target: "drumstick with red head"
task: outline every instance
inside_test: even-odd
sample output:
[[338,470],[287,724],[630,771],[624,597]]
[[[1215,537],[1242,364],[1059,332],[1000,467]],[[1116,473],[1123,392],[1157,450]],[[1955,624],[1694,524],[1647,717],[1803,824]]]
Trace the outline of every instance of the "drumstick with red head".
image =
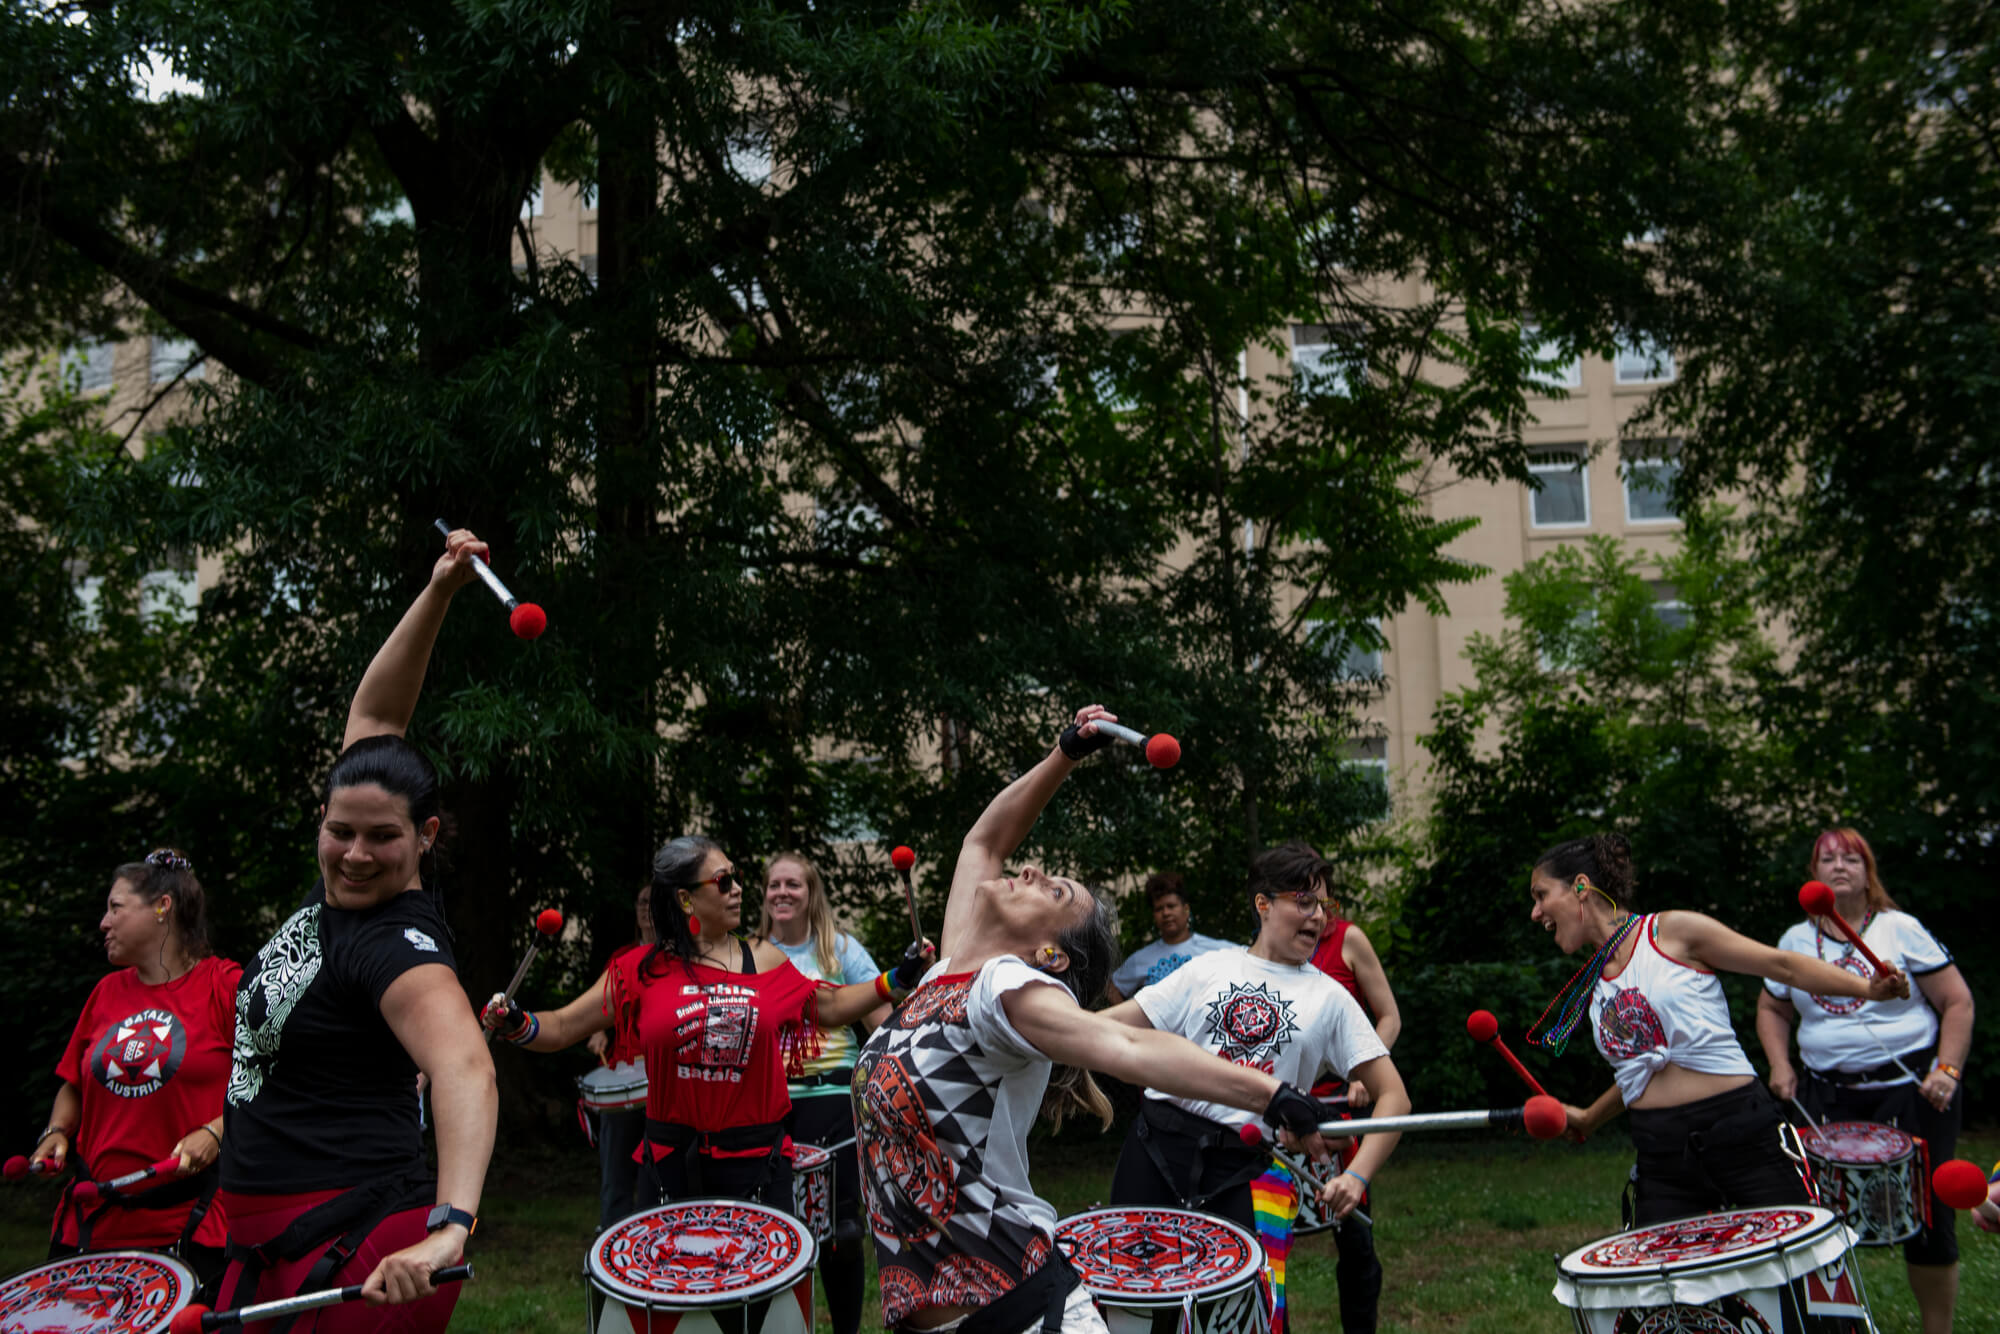
[[[216,1312],[201,1304],[192,1304],[175,1313],[168,1326],[169,1334],[203,1334],[231,1327],[239,1327],[252,1322],[277,1319],[361,1299],[364,1285],[359,1283]],[[428,1278],[433,1288],[448,1283],[468,1281],[475,1276],[469,1262],[437,1269]]]
[[1097,730],[1118,740],[1142,749],[1148,761],[1153,767],[1164,770],[1175,766],[1182,755],[1180,743],[1171,734],[1159,733],[1149,736],[1118,723],[1099,718],[1094,721]]
[[15,1155],[8,1158],[0,1172],[8,1180],[18,1180],[30,1175],[53,1175],[61,1170],[47,1159],[32,1160],[22,1155]]
[[[547,616],[539,605],[518,600],[493,571],[485,559],[474,552],[471,559],[475,572],[509,612],[509,625],[516,636],[525,640],[537,639],[547,629]],[[448,538],[452,530],[443,519],[436,519],[435,526]]]
[[1477,1042],[1493,1046],[1537,1097],[1548,1097],[1546,1091],[1509,1049],[1500,1037],[1498,1020],[1490,1011],[1477,1010],[1467,1017],[1467,1033]]
[[1932,1174],[1932,1187],[1938,1198],[1951,1208],[1958,1210],[1973,1210],[1987,1200],[1989,1187],[1988,1175],[1972,1162],[1954,1159],[1939,1165]]
[[160,1160],[142,1169],[102,1182],[85,1180],[77,1182],[73,1188],[73,1196],[79,1204],[89,1204],[105,1194],[114,1194],[161,1175],[178,1171],[180,1164],[180,1157],[176,1155]]
[[[553,938],[561,932],[564,922],[563,914],[553,907],[541,911],[534,920],[536,934],[532,937],[521,961],[500,998],[501,1002],[511,1002],[512,998],[535,959],[544,940]],[[493,1034],[489,1028],[486,1034],[487,1041],[491,1041]]]
[[1830,918],[1837,928],[1862,955],[1878,975],[1887,975],[1891,970],[1863,941],[1859,934],[1838,911],[1833,890],[1822,881],[1814,880],[1804,883],[1799,892],[1798,899],[1803,910],[1812,916]]
[[917,858],[913,849],[905,845],[899,845],[891,851],[891,861],[899,875],[905,892],[912,933],[912,942],[920,942],[924,939],[920,924],[912,878],[912,869]]
[[1321,1122],[1319,1132],[1326,1137],[1356,1137],[1379,1133],[1399,1133],[1521,1126],[1533,1137],[1540,1140],[1554,1139],[1563,1133],[1567,1125],[1567,1116],[1561,1103],[1550,1095],[1536,1095],[1522,1106],[1455,1112],[1428,1113]]

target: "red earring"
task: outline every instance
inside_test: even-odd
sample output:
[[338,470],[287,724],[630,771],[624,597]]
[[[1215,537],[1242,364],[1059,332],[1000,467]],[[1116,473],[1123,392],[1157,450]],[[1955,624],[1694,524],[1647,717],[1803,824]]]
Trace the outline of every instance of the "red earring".
[[688,918],[688,928],[691,936],[698,939],[701,932],[701,924],[699,918],[690,914]]

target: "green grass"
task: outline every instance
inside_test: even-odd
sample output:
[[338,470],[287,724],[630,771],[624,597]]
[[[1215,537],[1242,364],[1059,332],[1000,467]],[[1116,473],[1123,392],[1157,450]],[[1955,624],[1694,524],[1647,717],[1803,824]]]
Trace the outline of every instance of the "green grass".
[[[1617,1199],[1631,1156],[1614,1140],[1579,1148],[1563,1144],[1451,1144],[1407,1139],[1379,1180],[1376,1241],[1386,1273],[1381,1326],[1384,1331],[1452,1331],[1456,1334],[1568,1334],[1569,1318],[1550,1295],[1556,1256],[1617,1229]],[[582,1263],[595,1218],[595,1159],[580,1142],[571,1149],[505,1158],[494,1166],[472,1255],[480,1277],[466,1289],[452,1326],[460,1334],[579,1334],[585,1327]],[[1036,1144],[1033,1169],[1037,1186],[1065,1216],[1103,1202],[1118,1144],[1106,1139]],[[1338,1334],[1332,1238],[1324,1233],[1296,1241],[1290,1268],[1290,1307],[1298,1334]],[[2000,1238],[1980,1233],[1962,1218],[1959,1229],[1962,1257],[1959,1331],[2000,1330]],[[0,1270],[10,1273],[37,1264],[45,1253],[50,1190],[30,1183],[0,1192]],[[1861,1266],[1882,1334],[1918,1334],[1919,1327],[1898,1250],[1863,1251]],[[2000,1156],[2000,1131],[1962,1140],[1960,1155],[1987,1165]],[[877,1328],[872,1284],[863,1329]]]

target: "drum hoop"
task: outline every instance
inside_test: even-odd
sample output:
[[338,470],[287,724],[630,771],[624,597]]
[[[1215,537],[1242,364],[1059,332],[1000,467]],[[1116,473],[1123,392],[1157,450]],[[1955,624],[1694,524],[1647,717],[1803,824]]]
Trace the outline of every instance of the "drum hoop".
[[1153,1206],[1113,1207],[1086,1211],[1058,1221],[1054,1238],[1060,1247],[1065,1242],[1064,1229],[1073,1224],[1107,1216],[1123,1218],[1148,1215],[1164,1215],[1196,1218],[1204,1225],[1224,1231],[1247,1243],[1245,1266],[1231,1274],[1198,1287],[1183,1288],[1170,1292],[1134,1293],[1093,1283],[1090,1273],[1077,1264],[1070,1245],[1062,1248],[1076,1270],[1083,1287],[1094,1297],[1101,1297],[1120,1307],[1181,1307],[1185,1301],[1230,1294],[1254,1283],[1266,1264],[1262,1246],[1254,1234],[1232,1221],[1215,1216]]
[[[629,1306],[668,1311],[734,1307],[765,1299],[791,1289],[816,1266],[818,1243],[807,1226],[791,1215],[760,1204],[734,1199],[710,1198],[676,1201],[626,1217],[593,1240],[587,1255],[586,1275],[592,1287]],[[679,1294],[641,1288],[612,1273],[603,1262],[602,1251],[626,1229],[641,1219],[705,1207],[737,1210],[778,1222],[791,1231],[800,1243],[797,1256],[781,1270],[757,1283],[723,1292]]]
[[831,1164],[833,1160],[832,1154],[819,1146],[795,1142],[793,1164],[795,1171],[811,1171]]
[[[1804,1226],[1789,1235],[1723,1254],[1641,1266],[1637,1265],[1611,1269],[1573,1267],[1571,1262],[1584,1253],[1629,1232],[1598,1238],[1563,1256],[1557,1265],[1562,1279],[1579,1286],[1615,1286],[1653,1278],[1690,1278],[1716,1271],[1746,1268],[1760,1260],[1791,1251],[1821,1239],[1826,1232],[1843,1228],[1842,1219],[1832,1211],[1818,1206],[1772,1206],[1751,1210],[1732,1211],[1706,1216],[1715,1220],[1743,1213],[1763,1213],[1772,1208],[1795,1209],[1815,1216]],[[1629,1231],[1647,1231],[1670,1224],[1655,1224],[1648,1228]]]
[[[1847,1121],[1843,1122],[1829,1122],[1801,1131],[1801,1140],[1807,1154],[1822,1161],[1852,1167],[1893,1166],[1915,1155],[1917,1138],[1898,1127],[1872,1122]],[[1836,1149],[1826,1141],[1836,1132],[1851,1133],[1857,1138],[1872,1140],[1887,1139],[1898,1146],[1893,1156],[1862,1159],[1838,1157]]]
[[159,1334],[167,1329],[173,1315],[192,1301],[196,1288],[196,1278],[187,1266],[170,1256],[151,1251],[105,1251],[64,1257],[50,1261],[0,1280],[0,1318],[5,1318],[5,1304],[18,1287],[52,1270],[77,1269],[82,1277],[94,1266],[103,1266],[113,1262],[138,1262],[155,1266],[179,1285],[174,1301],[155,1310],[156,1321],[148,1327],[149,1334]]

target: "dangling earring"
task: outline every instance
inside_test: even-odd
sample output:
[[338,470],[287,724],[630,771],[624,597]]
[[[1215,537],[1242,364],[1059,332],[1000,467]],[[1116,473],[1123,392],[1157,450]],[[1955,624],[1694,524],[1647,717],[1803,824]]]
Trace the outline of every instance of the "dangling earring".
[[681,906],[683,912],[687,919],[688,927],[691,936],[698,939],[701,933],[701,927],[700,920],[692,914],[691,904],[683,902]]
[[1053,966],[1060,954],[1054,946],[1043,946],[1037,956],[1039,966],[1045,970]]

